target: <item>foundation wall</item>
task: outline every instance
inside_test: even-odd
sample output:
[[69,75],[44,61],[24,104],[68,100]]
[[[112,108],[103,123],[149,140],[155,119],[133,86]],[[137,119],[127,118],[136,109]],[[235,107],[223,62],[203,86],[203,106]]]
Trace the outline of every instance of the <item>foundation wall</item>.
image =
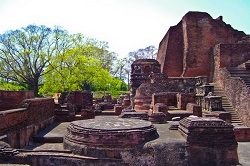
[[48,126],[53,123],[54,119],[54,100],[51,98],[42,98],[40,99],[28,99],[23,101],[22,104],[22,108],[10,110],[2,111],[0,113],[0,123],[1,121],[0,130],[0,140],[2,140],[6,142],[12,146],[10,147],[16,148],[20,148],[28,144],[29,140],[33,137],[32,136],[36,134],[47,127]]

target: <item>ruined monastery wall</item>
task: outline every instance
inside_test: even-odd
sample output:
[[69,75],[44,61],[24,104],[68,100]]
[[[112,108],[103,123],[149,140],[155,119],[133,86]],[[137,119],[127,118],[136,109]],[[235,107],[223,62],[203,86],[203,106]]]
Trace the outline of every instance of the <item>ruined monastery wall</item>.
[[250,59],[250,44],[218,44],[214,49],[214,58],[215,66],[213,82],[217,83],[223,88],[226,95],[233,107],[237,113],[243,124],[250,127],[250,90],[246,85],[243,80],[239,77],[231,77],[230,73],[228,72],[227,68],[234,67],[236,67],[244,62],[245,62]]
[[[177,77],[181,75],[182,74],[183,66],[182,60],[183,58],[183,49],[179,49],[183,47],[183,36],[182,27],[182,22],[179,22],[178,25],[171,27],[170,28],[166,35],[160,43],[159,47],[157,60],[161,63],[161,71],[164,73],[168,73],[166,74],[173,77]],[[167,65],[171,64],[171,68],[168,66]],[[165,56],[166,54],[172,56]],[[162,62],[168,62],[163,64],[162,63]]]
[[51,98],[41,98],[39,99],[28,99],[23,101],[22,104],[22,108],[0,111],[0,123],[1,121],[0,130],[0,140],[3,140],[11,145],[11,147],[18,148],[20,148],[26,145],[31,137],[47,127],[51,124],[52,124],[54,116],[54,100]]
[[21,102],[26,99],[33,98],[34,98],[34,92],[32,91],[10,91],[0,90],[0,111],[11,109],[14,109],[19,108]]
[[[168,31],[166,36],[162,40],[159,47],[157,59],[163,67],[162,68],[163,72],[170,77],[173,76],[177,76],[177,73],[181,76],[188,77],[193,77],[203,75],[209,76],[210,74],[211,63],[213,58],[212,55],[212,48],[216,45],[220,43],[234,43],[245,35],[245,33],[234,29],[229,25],[223,22],[221,19],[222,18],[214,19],[208,14],[203,12],[188,12],[182,19],[180,23],[174,28],[171,27]],[[183,65],[181,73],[178,68],[177,72],[175,67],[171,67],[175,64]],[[178,35],[174,38],[171,38],[171,34]],[[183,41],[183,44],[180,42]]]

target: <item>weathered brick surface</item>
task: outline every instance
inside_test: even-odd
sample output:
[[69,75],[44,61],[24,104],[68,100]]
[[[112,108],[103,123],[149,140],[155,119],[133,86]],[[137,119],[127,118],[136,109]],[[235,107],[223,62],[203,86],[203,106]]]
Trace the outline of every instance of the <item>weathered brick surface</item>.
[[131,77],[130,82],[131,90],[130,88],[131,94],[131,96],[134,97],[136,92],[136,89],[143,83],[149,81],[149,77],[148,76],[152,73],[160,73],[160,65],[158,61],[154,59],[137,59],[139,60],[135,60],[131,65]]
[[10,91],[0,90],[0,111],[6,110],[19,108],[21,102],[25,99],[35,98],[34,97],[34,92],[32,91]]
[[250,43],[246,44],[248,43],[240,44],[237,43],[233,44],[219,44],[214,47],[214,57],[215,67],[216,69],[226,67],[236,67],[241,64],[247,61],[248,60],[250,60]]
[[21,127],[25,125],[27,125],[28,112],[27,112],[26,108],[18,108],[20,109],[16,109],[3,111],[0,112],[0,123],[1,121],[0,130],[0,135],[5,133],[5,131]]
[[182,76],[186,77],[204,75],[210,76],[211,67],[209,62],[212,62],[211,55],[211,48],[220,43],[233,43],[245,36],[246,36],[244,32],[238,31],[234,29],[229,25],[219,19],[213,19],[209,14],[202,12],[188,12],[177,25],[170,28],[160,43],[158,52],[157,59],[162,66],[162,71],[170,77],[173,76]]
[[[152,104],[154,104],[158,102],[161,103],[169,103],[166,105],[171,106],[177,106],[177,101],[176,96],[177,92],[188,93],[189,93],[191,90],[194,94],[196,81],[194,77],[170,77],[165,80],[161,82],[150,83],[152,82],[143,83],[137,88],[134,102],[135,106],[135,110],[149,110],[152,100],[152,96],[155,92],[155,94],[160,93],[164,94],[165,93],[169,93],[168,95],[168,99],[164,98],[165,97],[160,97],[155,100],[158,100]],[[171,97],[172,94],[175,97]]]
[[189,165],[193,165],[196,166],[201,165],[205,166],[216,165],[237,165],[239,161],[237,151],[237,144],[233,130],[233,126],[229,123],[225,123],[223,120],[216,118],[205,118],[201,117],[193,118],[189,117],[182,119],[179,123],[179,130],[186,139],[188,147],[187,146],[187,151],[189,155]]
[[[183,71],[183,62],[182,64],[183,58],[183,49],[179,49],[182,48],[183,48],[183,43],[184,45],[183,38],[182,21],[175,26],[170,27],[170,28],[167,33],[164,37],[160,43],[159,49],[158,52],[157,59],[160,63],[161,65],[161,71],[169,76],[173,77],[177,77],[181,75]],[[167,67],[167,63],[166,65],[167,62],[169,66],[170,62],[171,63],[171,67]],[[164,56],[173,54],[174,52],[174,55],[172,56]]]
[[195,101],[194,94],[186,93],[177,93],[176,98],[177,96],[177,108],[183,110],[185,110],[188,103],[194,103]]
[[234,109],[238,115],[240,119],[244,125],[250,127],[250,110],[249,112],[250,104],[250,90],[242,80],[236,77],[236,78],[230,76],[230,75],[226,68],[221,68],[216,71],[216,76],[215,74],[214,81],[216,82],[223,88],[226,95],[228,99],[232,105]]
[[240,142],[249,142],[250,140],[250,127],[240,126],[235,126],[234,129],[235,136],[237,141]]
[[194,103],[188,103],[186,106],[187,113],[188,112],[192,112],[193,114],[194,115],[200,117],[202,117],[202,107],[201,106]]
[[93,103],[93,94],[89,91],[73,91],[69,93],[64,92],[59,99],[60,104],[69,103],[73,105],[73,107],[76,112],[80,112],[81,109],[84,109],[92,107]]
[[42,130],[53,122],[54,112],[54,100],[51,98],[41,98],[37,99],[33,98],[35,99],[28,99],[24,100],[21,104],[22,108],[3,111],[0,112],[0,123],[1,121],[0,130],[0,136],[5,135],[7,136],[6,140],[12,147],[16,148],[20,148],[28,144],[30,137]]
[[23,108],[27,108],[28,115],[27,122],[29,124],[38,124],[45,120],[50,118],[54,116],[54,109],[55,105],[54,100],[53,98],[37,98],[39,99],[33,98],[35,99],[28,99],[24,100],[21,104]]

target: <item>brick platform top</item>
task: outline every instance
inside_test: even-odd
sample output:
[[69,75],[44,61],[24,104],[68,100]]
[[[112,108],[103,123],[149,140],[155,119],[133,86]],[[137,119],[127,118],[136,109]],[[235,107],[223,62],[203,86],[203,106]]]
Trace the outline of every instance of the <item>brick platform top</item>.
[[137,119],[126,119],[114,117],[110,117],[108,118],[103,118],[84,120],[77,121],[71,122],[67,129],[67,133],[64,139],[64,145],[65,149],[71,150],[75,153],[78,154],[92,157],[113,158],[121,158],[120,153],[125,150],[132,149],[136,148],[137,145],[144,143],[157,138],[158,134],[155,127],[153,126],[151,122],[146,121]]
[[72,122],[71,126],[79,127],[83,129],[87,129],[96,130],[101,131],[99,130],[115,131],[120,130],[118,131],[127,130],[141,129],[154,128],[151,122],[147,121],[134,119],[114,118],[101,118],[97,119],[81,120]]

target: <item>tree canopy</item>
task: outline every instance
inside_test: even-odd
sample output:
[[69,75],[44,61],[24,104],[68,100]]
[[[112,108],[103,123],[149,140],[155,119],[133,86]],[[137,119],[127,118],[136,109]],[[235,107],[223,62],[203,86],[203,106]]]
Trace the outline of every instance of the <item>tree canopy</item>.
[[54,53],[56,42],[55,40],[51,40],[57,32],[51,29],[44,26],[38,26],[30,25],[25,28],[18,30],[14,30],[8,31],[0,36],[0,68],[1,66],[0,76],[8,81],[12,81],[17,82],[21,85],[29,89],[33,89],[36,94],[38,92],[38,88],[39,78],[43,75],[44,71]]
[[95,58],[88,56],[83,56],[78,49],[74,48],[65,52],[64,54],[59,54],[52,58],[52,62],[48,68],[44,71],[50,71],[50,73],[44,76],[43,81],[43,85],[40,91],[41,93],[56,92],[61,92],[79,90],[83,90],[86,83],[89,85],[93,86],[98,89],[106,88],[106,86],[112,82],[112,77],[108,71],[102,67],[102,62]]
[[130,65],[134,60],[144,58],[156,58],[156,48],[153,46],[149,46],[143,49],[139,49],[133,52],[130,52],[127,58],[117,59],[118,55],[116,53],[108,51],[108,43],[104,41],[100,41],[85,36],[79,33],[75,34],[71,34],[57,26],[50,28],[45,26],[29,25],[28,26],[20,29],[7,31],[3,34],[0,34],[0,73],[1,85],[4,89],[8,89],[12,88],[17,89],[26,89],[33,90],[35,95],[53,92],[60,92],[86,89],[88,87],[95,90],[117,90],[124,89],[126,80],[126,77],[129,80]]
[[[50,28],[43,26],[30,25],[26,27],[16,30],[11,30],[0,35],[0,77],[4,79],[7,82],[15,82],[22,86],[34,91],[35,95],[37,95],[39,86],[42,82],[44,86],[47,86],[45,80],[49,80],[49,75],[53,76],[59,80],[60,80],[59,76],[66,77],[65,75],[69,74],[72,78],[64,80],[72,84],[71,88],[63,86],[63,89],[76,89],[76,87],[81,85],[73,81],[79,76],[78,83],[82,79],[97,84],[94,80],[95,78],[98,83],[102,81],[97,79],[102,75],[106,76],[111,70],[113,62],[116,60],[116,54],[108,51],[108,43],[85,37],[81,34],[70,34],[65,30],[63,30],[59,27]],[[66,71],[66,65],[72,66]],[[60,67],[60,74],[56,75],[56,71],[59,71]],[[77,64],[78,69],[72,64]],[[67,63],[63,61],[67,59]],[[98,77],[97,71],[100,73]],[[74,62],[71,60],[77,60]],[[94,75],[93,72],[97,72]],[[105,83],[106,79],[103,80]]]

